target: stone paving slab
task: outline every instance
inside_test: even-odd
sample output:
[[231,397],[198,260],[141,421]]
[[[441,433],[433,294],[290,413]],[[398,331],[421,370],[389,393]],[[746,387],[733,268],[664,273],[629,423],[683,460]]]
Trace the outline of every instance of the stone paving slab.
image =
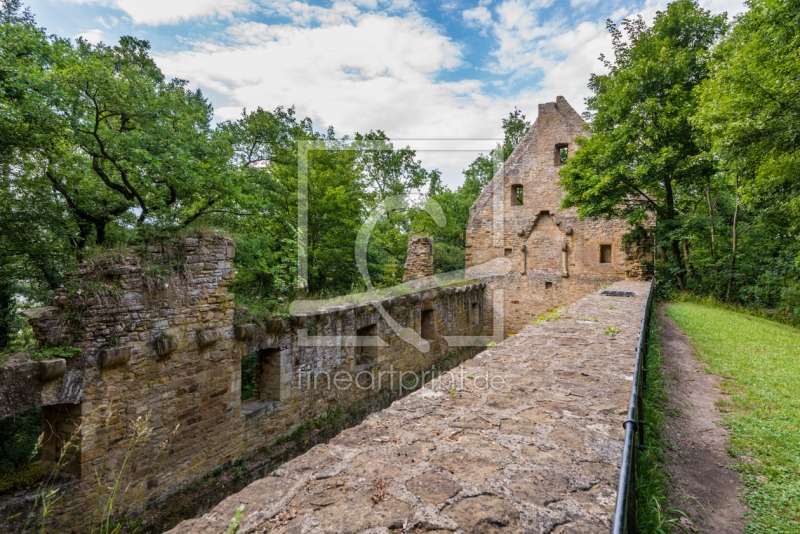
[[[585,533],[610,531],[624,437],[622,424],[627,414],[636,349],[649,283],[628,281],[615,284],[609,289],[635,292],[633,297],[600,296],[600,290],[568,307],[559,319],[531,325],[512,338],[490,348],[417,391],[334,438],[329,444],[318,446],[223,501],[208,514],[179,524],[171,534],[224,533],[239,504],[246,505],[239,532],[387,534],[391,532],[524,533]],[[604,334],[606,327],[620,328],[615,337]],[[486,375],[495,387],[483,387]]]

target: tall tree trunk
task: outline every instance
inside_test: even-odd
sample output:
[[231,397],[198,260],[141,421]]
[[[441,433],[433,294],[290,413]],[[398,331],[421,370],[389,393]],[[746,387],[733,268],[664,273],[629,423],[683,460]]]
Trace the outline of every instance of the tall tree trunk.
[[739,175],[736,174],[735,182],[736,190],[736,197],[732,231],[732,249],[730,270],[729,275],[726,295],[725,299],[728,300],[730,296],[732,288],[732,282],[734,274],[737,249],[737,228],[739,205],[740,196],[739,193]]
[[106,236],[106,229],[107,221],[100,221],[95,223],[96,233],[96,244],[101,245],[105,244]]
[[[685,290],[683,275],[684,269],[681,259],[679,244],[677,240],[673,238],[671,241],[670,246],[673,257],[673,261],[678,269],[678,273],[676,275],[676,279],[678,286],[681,291]],[[665,189],[665,197],[667,208],[667,219],[671,221],[675,221],[674,197],[672,187],[672,178],[668,178],[664,181]],[[672,230],[671,226],[668,227]]]
[[709,213],[710,222],[711,242],[711,250],[712,258],[715,258],[715,230],[713,216],[713,210],[710,198],[710,178],[709,180],[709,185],[706,186],[706,192],[707,202]]
[[15,318],[16,301],[14,297],[14,280],[11,272],[5,269],[0,269],[0,351],[5,350],[9,345],[12,338],[14,316]]
[[676,280],[680,290],[685,291],[684,281],[682,272],[684,268],[683,264],[681,263],[681,259],[678,241],[673,239],[671,242],[671,246],[673,257],[674,262],[679,271],[676,275]]
[[691,264],[690,260],[689,247],[687,241],[682,242],[683,253],[686,270],[687,276],[687,281],[691,276]]

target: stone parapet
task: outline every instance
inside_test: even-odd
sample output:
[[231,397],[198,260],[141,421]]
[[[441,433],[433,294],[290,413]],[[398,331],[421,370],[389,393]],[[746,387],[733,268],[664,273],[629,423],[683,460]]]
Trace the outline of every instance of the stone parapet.
[[[598,290],[565,309],[559,318],[526,326],[519,334],[487,350],[357,426],[344,431],[326,445],[320,445],[222,502],[205,516],[180,523],[170,534],[223,533],[239,506],[245,505],[239,532],[384,533],[401,530],[410,531],[520,533],[524,532],[607,533],[611,526],[624,439],[622,424],[627,414],[640,329],[649,283],[629,281],[616,283],[609,289],[635,292],[630,298],[605,297]],[[605,335],[608,326],[617,334]]]

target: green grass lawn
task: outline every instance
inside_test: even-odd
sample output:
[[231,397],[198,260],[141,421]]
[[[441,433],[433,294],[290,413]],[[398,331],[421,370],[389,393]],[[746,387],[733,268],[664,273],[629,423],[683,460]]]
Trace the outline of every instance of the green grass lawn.
[[730,401],[720,402],[720,409],[725,413],[724,424],[730,431],[729,452],[739,460],[737,467],[747,488],[745,500],[752,510],[746,532],[800,533],[800,329],[724,309],[689,303],[680,303],[667,308],[669,314],[686,333],[700,361],[707,363],[709,372],[728,379],[720,387],[731,396]]

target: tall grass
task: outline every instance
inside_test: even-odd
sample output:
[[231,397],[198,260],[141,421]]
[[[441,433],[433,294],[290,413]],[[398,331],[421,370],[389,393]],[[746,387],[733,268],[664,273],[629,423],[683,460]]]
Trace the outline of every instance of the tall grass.
[[[124,529],[128,532],[136,532],[137,526],[135,522],[126,521],[129,506],[145,507],[152,492],[148,490],[148,482],[152,476],[159,472],[165,458],[167,449],[178,428],[165,440],[152,449],[146,449],[153,437],[149,414],[132,422],[123,456],[118,460],[109,456],[110,445],[109,441],[116,413],[103,404],[82,420],[67,442],[62,445],[57,459],[35,494],[32,509],[18,532],[22,534],[42,534],[59,531],[51,519],[54,513],[58,512],[63,495],[63,477],[66,468],[83,446],[98,434],[104,434],[102,463],[93,473],[97,486],[93,510],[86,512],[92,516],[91,524],[83,531],[87,534],[117,534]],[[38,454],[43,445],[44,434],[41,434],[34,450],[34,455]],[[140,465],[134,471],[134,463],[144,460],[149,459],[146,466]],[[108,464],[116,464],[118,468],[110,468]],[[17,516],[6,518],[11,521]]]

